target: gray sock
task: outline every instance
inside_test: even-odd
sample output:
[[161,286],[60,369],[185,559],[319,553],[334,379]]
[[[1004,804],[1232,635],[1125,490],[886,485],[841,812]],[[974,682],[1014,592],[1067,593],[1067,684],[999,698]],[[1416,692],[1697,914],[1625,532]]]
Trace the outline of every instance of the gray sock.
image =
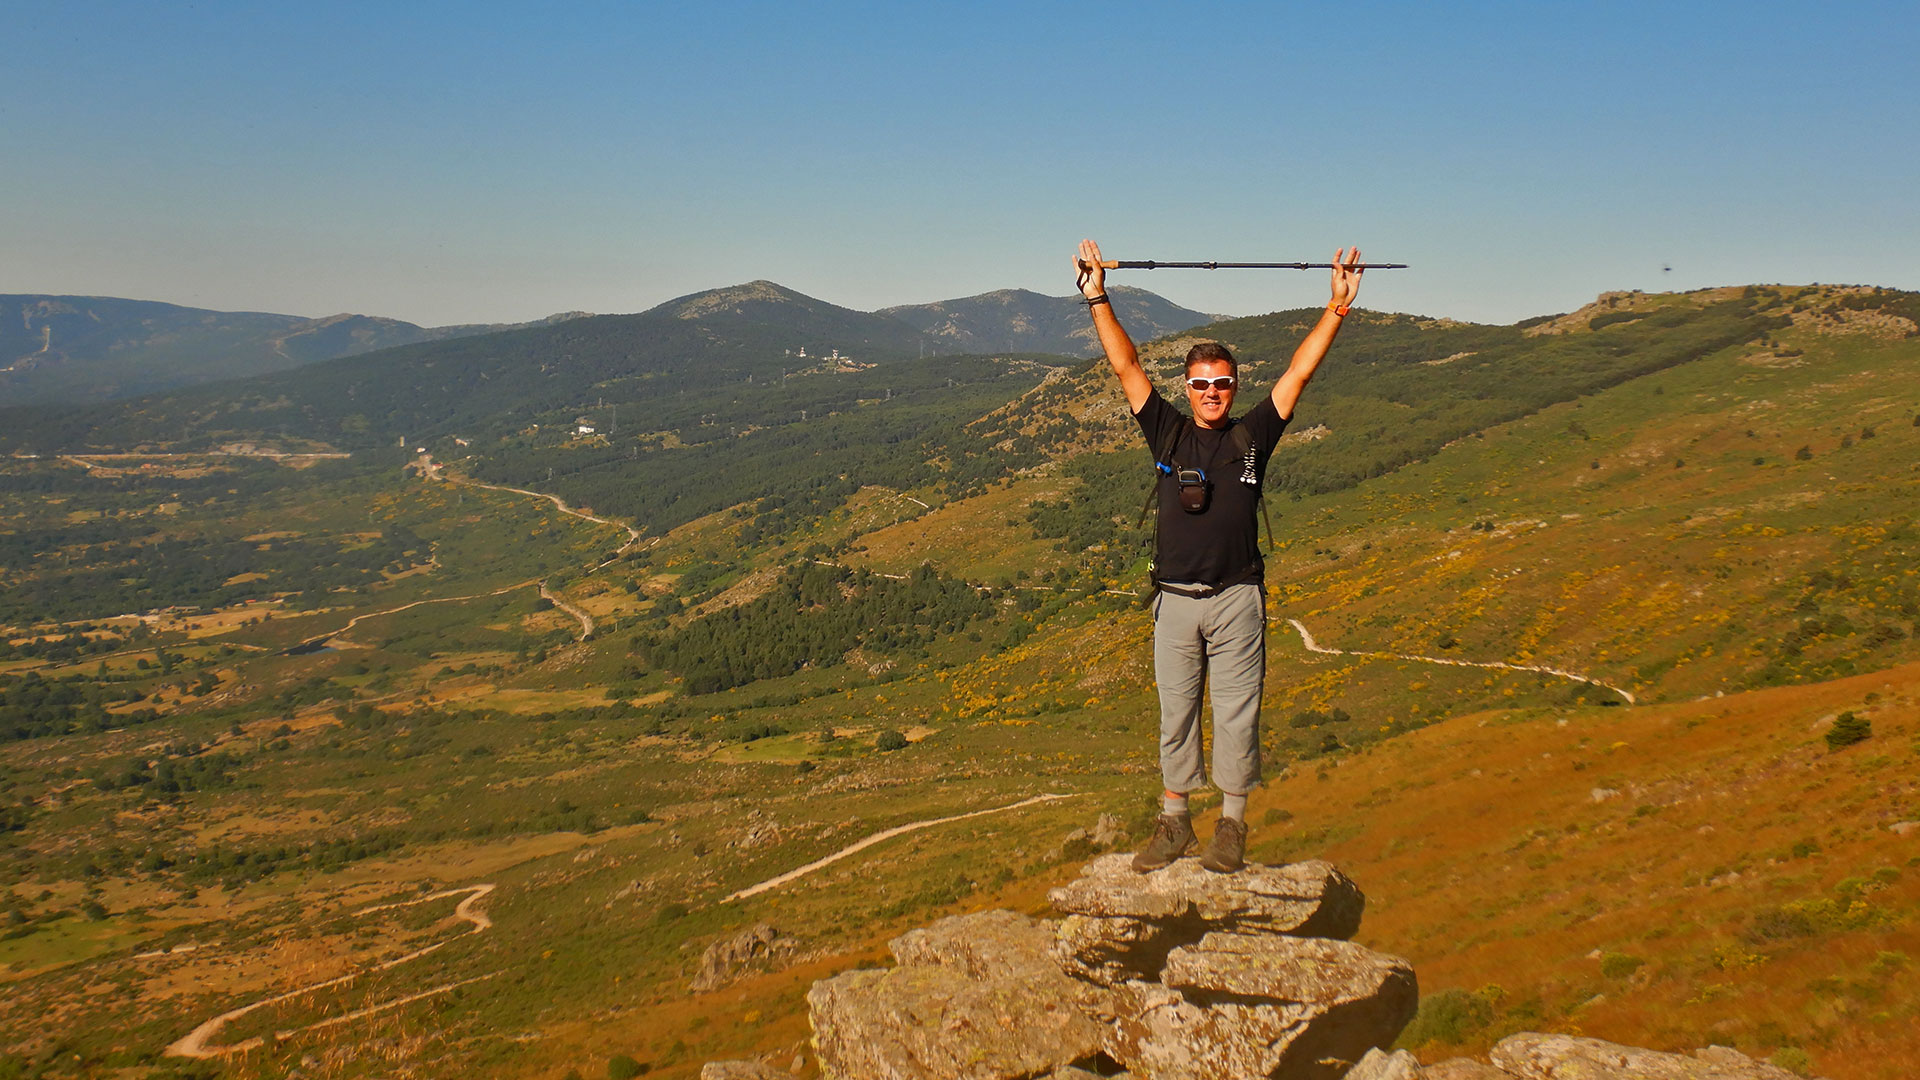
[[1247,794],[1223,793],[1223,797],[1221,813],[1224,818],[1228,818],[1244,822],[1247,805]]
[[1187,794],[1173,795],[1163,793],[1163,815],[1171,816],[1186,815],[1190,813],[1189,800]]

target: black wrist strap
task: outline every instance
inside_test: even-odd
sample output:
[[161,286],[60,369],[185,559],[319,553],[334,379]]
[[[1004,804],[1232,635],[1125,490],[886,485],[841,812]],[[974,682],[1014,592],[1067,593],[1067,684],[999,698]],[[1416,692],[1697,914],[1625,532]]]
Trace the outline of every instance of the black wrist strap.
[[1101,304],[1107,304],[1111,306],[1109,297],[1103,293],[1101,295],[1083,300],[1082,302],[1091,309],[1094,306]]

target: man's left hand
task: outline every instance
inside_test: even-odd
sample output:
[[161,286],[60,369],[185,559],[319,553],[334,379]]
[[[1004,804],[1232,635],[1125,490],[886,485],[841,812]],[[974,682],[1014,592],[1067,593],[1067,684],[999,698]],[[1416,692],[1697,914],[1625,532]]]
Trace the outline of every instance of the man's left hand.
[[1361,250],[1356,247],[1338,250],[1333,260],[1335,265],[1331,273],[1331,305],[1336,306],[1350,305],[1356,299],[1363,270],[1356,268],[1361,259]]

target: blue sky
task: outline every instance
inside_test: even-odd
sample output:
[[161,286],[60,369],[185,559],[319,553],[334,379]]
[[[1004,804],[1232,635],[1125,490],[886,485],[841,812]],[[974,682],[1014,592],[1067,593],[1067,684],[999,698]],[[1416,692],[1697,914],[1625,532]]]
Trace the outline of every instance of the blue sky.
[[[1320,259],[1347,242],[1413,269],[1369,276],[1362,305],[1497,322],[1574,308],[1603,290],[1766,282],[1860,282],[1920,289],[1920,18],[1905,4],[647,4],[31,4],[0,1],[11,47],[0,71],[0,292],[84,293],[312,315],[354,310],[429,323],[521,320],[562,310],[633,311],[696,290],[762,278],[865,310],[1018,286],[1064,295],[1076,241],[1091,235],[1116,259]],[[1240,314],[1320,302],[1325,283],[1318,273],[1157,271],[1125,278],[1200,310]]]

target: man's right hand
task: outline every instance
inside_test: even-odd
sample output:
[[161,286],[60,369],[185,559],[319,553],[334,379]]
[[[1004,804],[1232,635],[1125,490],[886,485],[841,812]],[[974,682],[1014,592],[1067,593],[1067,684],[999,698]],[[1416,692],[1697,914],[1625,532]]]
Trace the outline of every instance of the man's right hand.
[[[1136,349],[1121,325],[1111,302],[1089,307],[1101,346],[1125,393],[1131,411],[1137,414],[1154,392],[1152,384],[1139,362]],[[1084,297],[1089,300],[1105,295],[1105,270],[1102,265],[1099,247],[1091,239],[1082,239],[1075,261],[1077,283]]]
[[1105,294],[1104,276],[1105,270],[1101,263],[1100,251],[1096,243],[1089,239],[1080,241],[1079,252],[1075,260],[1077,283],[1084,297],[1090,299]]

